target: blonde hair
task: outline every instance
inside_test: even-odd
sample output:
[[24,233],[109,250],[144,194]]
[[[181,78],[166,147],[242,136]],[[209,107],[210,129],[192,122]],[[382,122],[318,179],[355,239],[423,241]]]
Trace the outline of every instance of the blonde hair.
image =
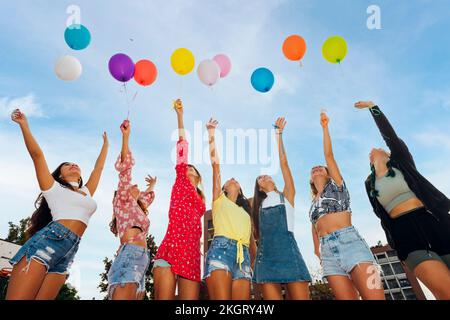
[[[310,181],[311,194],[312,198],[313,198],[317,196],[318,192],[317,188],[315,186],[313,181],[311,179]],[[329,175],[329,171],[327,167],[325,166],[320,166],[326,169],[324,170],[326,170],[328,175]],[[327,182],[328,182],[330,178],[328,178]]]

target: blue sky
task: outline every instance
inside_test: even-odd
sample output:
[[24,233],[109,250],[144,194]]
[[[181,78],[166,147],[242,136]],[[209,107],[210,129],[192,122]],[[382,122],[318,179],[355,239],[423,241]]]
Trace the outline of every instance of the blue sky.
[[[277,116],[286,116],[288,123],[284,136],[286,148],[297,186],[296,209],[296,237],[307,264],[314,270],[320,266],[314,255],[307,213],[310,204],[308,178],[310,167],[323,162],[321,131],[318,119],[321,108],[328,109],[335,154],[352,196],[353,221],[371,246],[385,237],[365,195],[363,182],[368,172],[368,154],[372,146],[385,146],[368,111],[357,111],[352,106],[356,100],[372,99],[382,107],[400,135],[408,144],[422,173],[444,192],[450,195],[450,135],[448,129],[450,105],[450,43],[445,38],[450,26],[448,0],[386,1],[287,1],[106,1],[5,1],[1,0],[0,41],[0,145],[2,149],[0,183],[2,210],[0,217],[0,237],[6,236],[8,221],[18,221],[32,213],[34,200],[39,192],[31,162],[23,144],[19,128],[9,120],[9,109],[20,104],[28,114],[31,127],[46,155],[52,169],[65,160],[79,163],[86,178],[92,168],[101,145],[101,133],[106,129],[110,138],[110,151],[101,184],[95,196],[98,208],[84,237],[75,261],[77,282],[82,299],[101,298],[97,288],[103,257],[112,257],[119,244],[107,228],[112,214],[111,201],[117,178],[113,165],[120,148],[119,124],[126,115],[126,103],[118,83],[109,75],[107,64],[110,57],[117,52],[128,53],[135,61],[144,58],[154,61],[159,71],[159,77],[153,86],[143,89],[130,82],[129,91],[138,94],[132,106],[131,119],[133,126],[131,146],[136,158],[135,181],[142,186],[147,173],[158,176],[155,202],[151,208],[151,232],[160,243],[167,225],[167,212],[174,175],[171,153],[174,145],[172,134],[176,126],[175,115],[171,108],[172,101],[181,95],[185,103],[185,122],[187,129],[192,130],[195,121],[206,121],[212,115],[220,121],[220,129],[269,129]],[[232,59],[233,71],[211,90],[200,83],[195,72],[181,79],[170,69],[170,55],[177,47],[188,47],[198,62],[224,52]],[[71,3],[80,6],[82,21],[92,32],[92,43],[85,51],[73,52],[66,46],[63,35],[67,18],[66,9]],[[223,165],[222,179],[234,177],[240,181],[246,195],[251,196],[255,177],[260,173],[261,164]],[[53,71],[55,61],[63,54],[75,55],[83,64],[83,75],[78,81],[67,83],[56,78]],[[349,53],[340,66],[330,64],[321,57],[321,46],[326,38],[337,33],[348,41]],[[282,41],[290,34],[301,34],[309,46],[302,67],[285,59],[281,52]],[[270,94],[260,94],[251,88],[249,80],[252,70],[263,65],[275,73],[276,83]],[[367,7],[373,3],[381,8],[381,30],[370,30],[366,27]],[[202,163],[197,165],[203,176],[208,204],[211,199],[211,170],[208,164]],[[279,185],[283,183],[279,172],[275,177]]]

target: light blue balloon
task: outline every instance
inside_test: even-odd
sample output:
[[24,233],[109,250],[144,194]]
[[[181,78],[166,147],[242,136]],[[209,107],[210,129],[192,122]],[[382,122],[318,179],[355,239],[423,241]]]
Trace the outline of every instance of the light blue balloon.
[[88,47],[91,41],[91,35],[89,31],[85,26],[78,24],[74,24],[66,28],[64,35],[65,40],[67,44],[71,49],[76,50],[82,50]]
[[274,76],[272,72],[268,69],[266,68],[257,68],[253,73],[251,77],[251,83],[255,90],[259,91],[260,92],[265,93],[271,90],[274,84]]

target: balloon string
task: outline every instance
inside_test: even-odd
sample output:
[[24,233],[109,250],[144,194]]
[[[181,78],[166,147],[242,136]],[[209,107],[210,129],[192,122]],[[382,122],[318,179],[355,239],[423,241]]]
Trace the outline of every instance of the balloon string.
[[178,94],[178,98],[182,99],[181,98],[181,97],[183,89],[183,76],[180,76],[179,87]]
[[129,120],[130,110],[130,105],[128,99],[128,94],[127,89],[126,82],[124,82],[124,89],[126,102],[128,111],[127,114],[127,120]]

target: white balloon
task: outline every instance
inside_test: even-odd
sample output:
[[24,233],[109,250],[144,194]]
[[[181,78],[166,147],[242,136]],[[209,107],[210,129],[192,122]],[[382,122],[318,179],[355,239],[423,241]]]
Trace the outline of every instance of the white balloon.
[[65,81],[72,81],[77,79],[81,76],[82,72],[82,66],[79,60],[74,57],[69,55],[65,55],[58,59],[55,66],[55,72],[58,78]]
[[220,73],[221,71],[220,67],[216,61],[212,60],[203,60],[199,65],[197,71],[200,81],[206,85],[211,86],[215,84],[220,78]]

